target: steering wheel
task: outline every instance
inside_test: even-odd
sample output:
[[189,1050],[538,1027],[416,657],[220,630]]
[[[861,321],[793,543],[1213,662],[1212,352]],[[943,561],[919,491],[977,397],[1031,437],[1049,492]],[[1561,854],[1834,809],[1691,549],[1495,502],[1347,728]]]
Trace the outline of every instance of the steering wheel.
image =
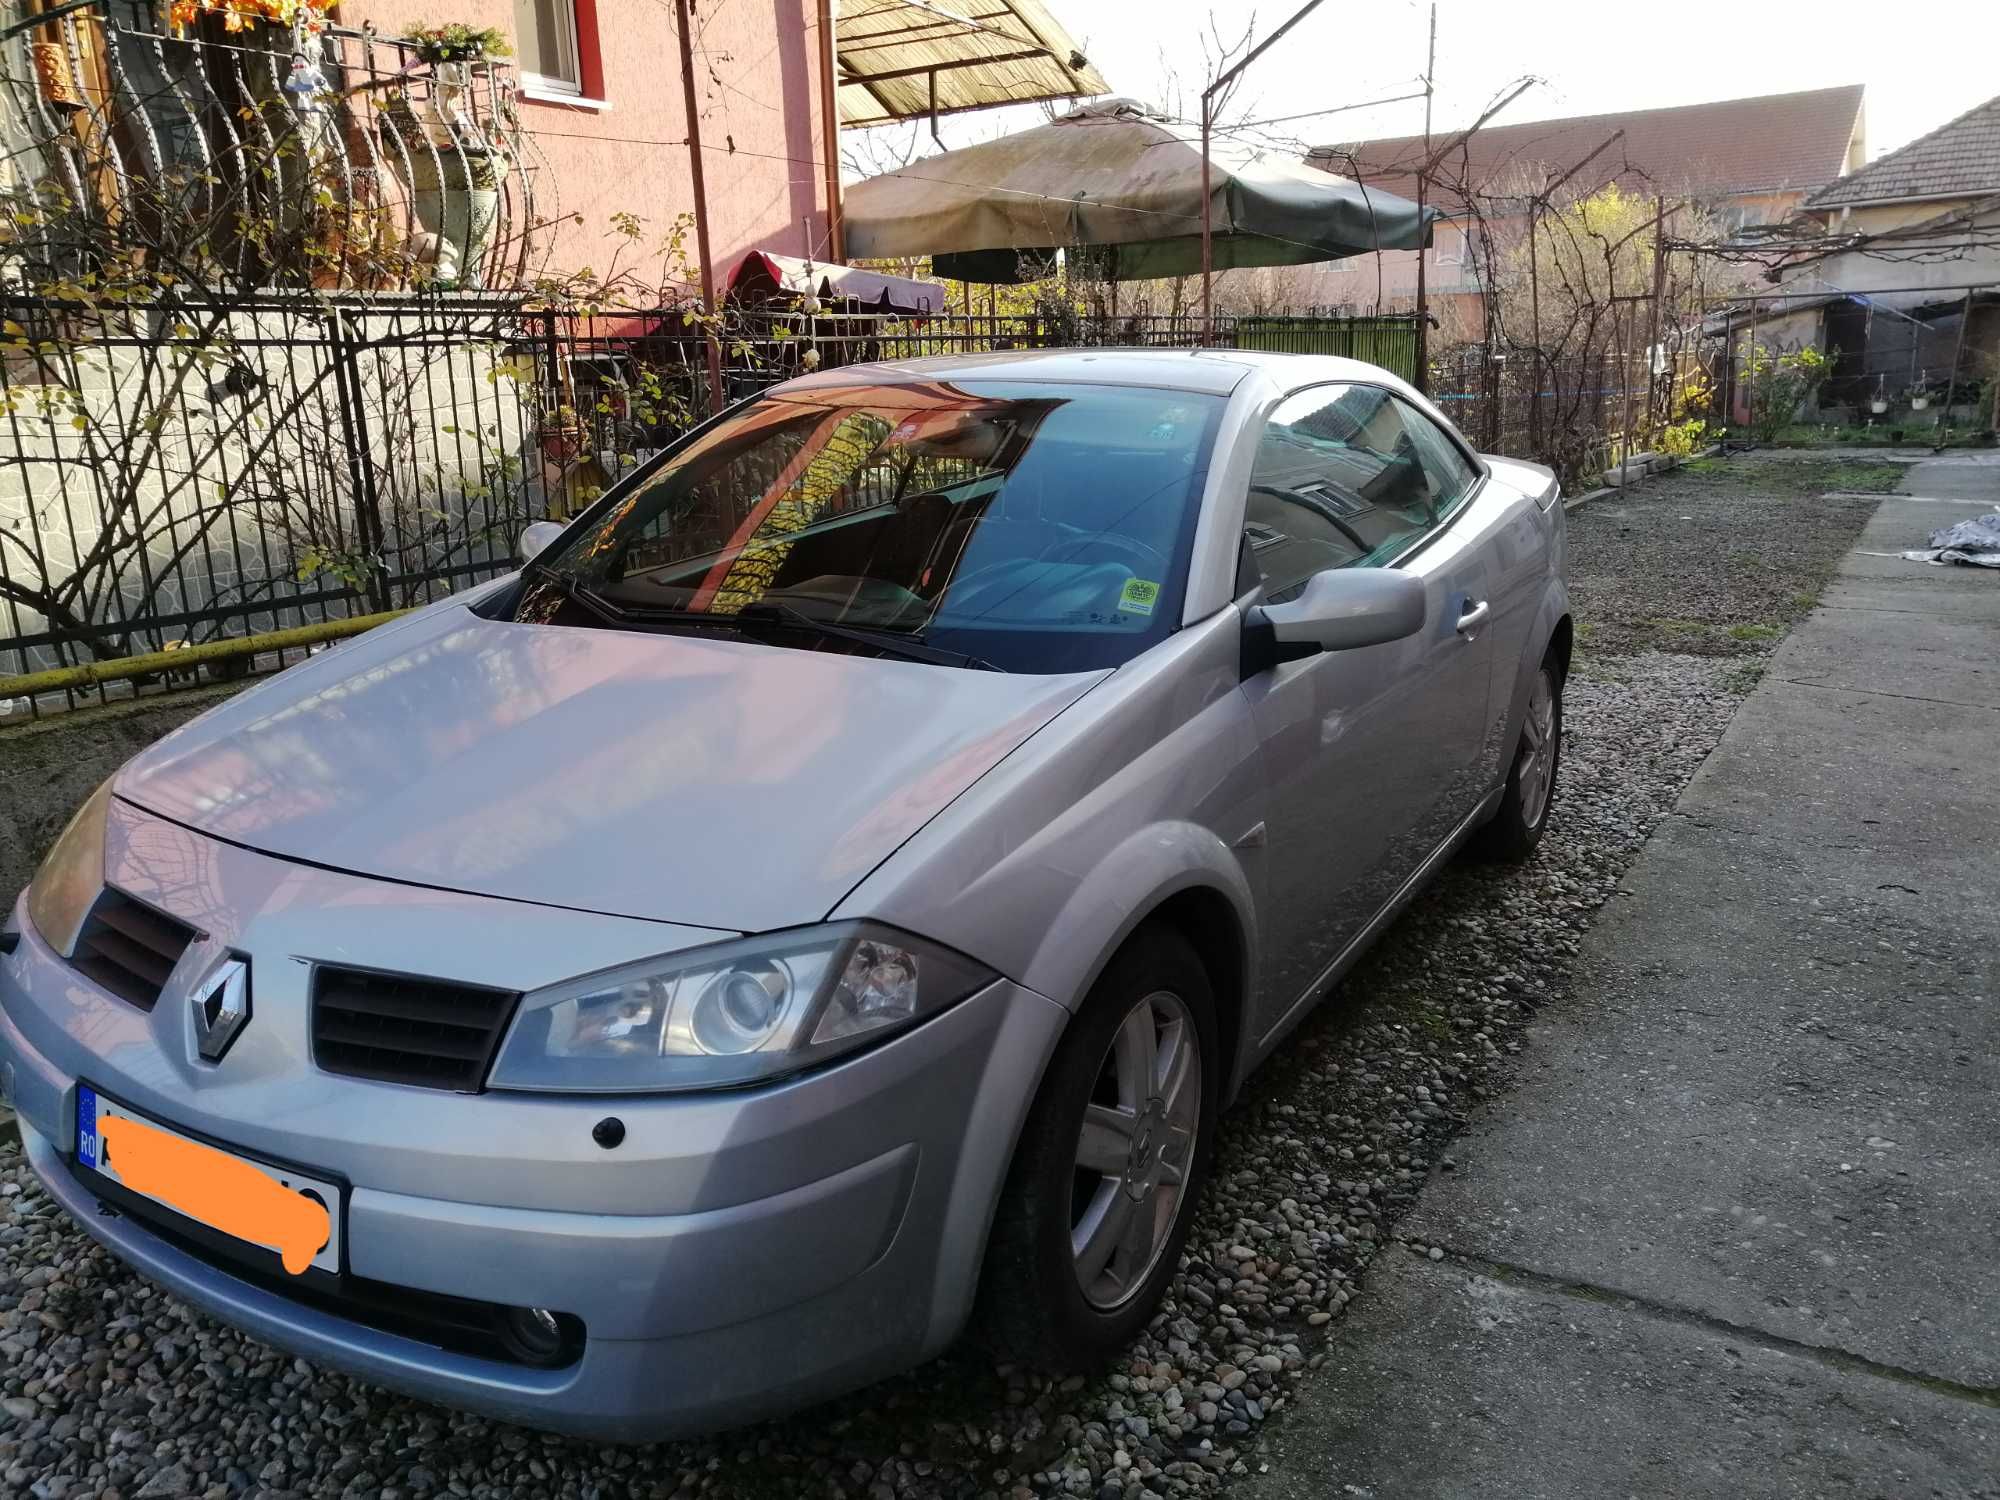
[[1368,555],[1373,549],[1353,527],[1334,513],[1324,501],[1307,493],[1281,486],[1259,482],[1249,485],[1251,493],[1263,493],[1304,507],[1336,529],[1364,556]]
[[1135,539],[1115,533],[1099,532],[1057,541],[1039,554],[1039,561],[1055,562],[1068,560],[1086,549],[1103,548],[1136,562],[1134,576],[1158,580],[1169,571],[1166,558],[1156,549]]

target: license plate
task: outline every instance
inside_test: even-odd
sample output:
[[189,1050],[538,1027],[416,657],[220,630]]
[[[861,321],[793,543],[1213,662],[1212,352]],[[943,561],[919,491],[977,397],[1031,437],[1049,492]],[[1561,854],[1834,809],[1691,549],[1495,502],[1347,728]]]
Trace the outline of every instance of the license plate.
[[220,1233],[277,1253],[286,1270],[299,1275],[309,1268],[336,1274],[340,1271],[341,1195],[337,1184],[207,1144],[115,1102],[86,1085],[78,1085],[77,1162],[134,1193]]

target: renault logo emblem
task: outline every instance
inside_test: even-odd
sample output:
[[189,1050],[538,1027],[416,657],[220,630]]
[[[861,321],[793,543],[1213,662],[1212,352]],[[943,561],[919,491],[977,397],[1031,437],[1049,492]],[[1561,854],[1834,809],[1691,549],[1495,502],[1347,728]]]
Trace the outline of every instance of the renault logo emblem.
[[214,1063],[222,1057],[250,1017],[249,966],[244,959],[230,956],[199,983],[190,997],[195,1048],[201,1059]]

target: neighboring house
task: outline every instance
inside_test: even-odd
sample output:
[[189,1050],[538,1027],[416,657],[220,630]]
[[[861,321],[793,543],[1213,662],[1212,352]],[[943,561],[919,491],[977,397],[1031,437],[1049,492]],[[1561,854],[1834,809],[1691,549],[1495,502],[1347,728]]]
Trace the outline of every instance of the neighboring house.
[[[1864,161],[1863,88],[1856,86],[1483,128],[1444,156],[1426,186],[1426,200],[1444,212],[1429,252],[1385,251],[1319,268],[1310,300],[1355,310],[1414,308],[1419,253],[1426,255],[1426,299],[1447,330],[1476,338],[1481,322],[1476,246],[1468,243],[1467,192],[1477,197],[1494,233],[1503,234],[1515,221],[1495,213],[1495,206],[1568,170],[1623,132],[1566,186],[1583,194],[1611,181],[1630,191],[1698,201],[1729,230],[1783,222],[1813,193]],[[1312,165],[1414,198],[1418,190],[1417,171],[1428,155],[1424,136],[1315,147],[1306,158]],[[1429,153],[1445,147],[1458,132],[1441,128],[1430,135]]]
[[[1995,98],[1821,189],[1805,202],[1804,212],[1822,228],[1826,244],[1797,251],[1782,268],[1781,290],[1795,295],[1744,306],[1731,321],[1767,344],[1816,344],[1835,356],[1834,373],[1823,394],[1826,400],[1863,402],[1877,396],[1892,401],[1918,386],[1937,389],[1950,380],[1955,358],[1961,382],[1977,382],[2000,369],[2000,98]],[[1960,324],[1971,314],[1960,349]]]

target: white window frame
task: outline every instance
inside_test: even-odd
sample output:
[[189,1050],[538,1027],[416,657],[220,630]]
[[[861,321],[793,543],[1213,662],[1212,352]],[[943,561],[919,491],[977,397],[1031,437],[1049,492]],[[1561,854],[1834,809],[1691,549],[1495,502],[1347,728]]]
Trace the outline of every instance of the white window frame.
[[568,62],[578,76],[572,80],[535,71],[525,67],[519,71],[523,90],[530,95],[557,96],[564,98],[582,98],[584,94],[581,63],[581,52],[575,0],[555,0],[564,25]]

